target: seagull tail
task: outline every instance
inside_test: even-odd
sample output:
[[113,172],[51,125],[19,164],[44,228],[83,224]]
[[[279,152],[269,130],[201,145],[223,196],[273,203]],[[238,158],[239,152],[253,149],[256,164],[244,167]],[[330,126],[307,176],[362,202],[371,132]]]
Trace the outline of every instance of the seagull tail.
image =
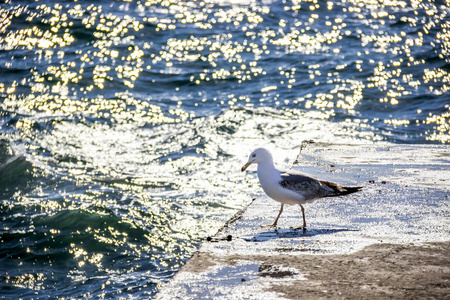
[[339,194],[340,195],[345,195],[353,193],[360,191],[363,187],[342,187],[342,189]]
[[338,184],[332,182],[326,181],[320,181],[321,184],[329,188],[334,192],[332,192],[325,196],[326,197],[333,197],[346,195],[360,191],[363,187],[349,187],[341,186]]

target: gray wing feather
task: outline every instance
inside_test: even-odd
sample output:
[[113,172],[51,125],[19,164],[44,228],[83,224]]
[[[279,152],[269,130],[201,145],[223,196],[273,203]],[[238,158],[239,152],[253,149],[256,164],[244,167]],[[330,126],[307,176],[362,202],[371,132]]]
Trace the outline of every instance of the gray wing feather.
[[318,198],[325,197],[337,196],[341,193],[340,186],[336,184],[335,185],[325,184],[329,182],[324,182],[319,180],[315,178],[299,172],[294,172],[290,171],[281,173],[281,179],[280,184],[285,188],[289,189],[302,194],[305,198],[305,200],[310,200]]

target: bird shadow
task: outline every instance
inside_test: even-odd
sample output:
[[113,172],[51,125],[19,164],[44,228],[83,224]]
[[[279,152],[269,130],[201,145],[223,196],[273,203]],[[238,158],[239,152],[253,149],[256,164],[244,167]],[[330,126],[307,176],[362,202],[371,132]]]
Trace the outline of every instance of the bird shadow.
[[243,239],[249,242],[263,242],[275,239],[291,238],[312,237],[322,235],[328,235],[337,233],[341,232],[354,231],[360,231],[356,229],[342,228],[322,228],[324,229],[316,228],[312,229],[305,229],[307,230],[299,229],[275,229],[262,232],[250,238]]

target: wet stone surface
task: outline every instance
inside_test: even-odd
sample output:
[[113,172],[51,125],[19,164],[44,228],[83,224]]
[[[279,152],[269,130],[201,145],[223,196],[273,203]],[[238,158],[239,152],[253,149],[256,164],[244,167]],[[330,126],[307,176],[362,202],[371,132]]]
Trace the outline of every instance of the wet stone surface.
[[239,213],[212,238],[215,242],[206,242],[166,287],[157,295],[157,299],[180,297],[184,299],[194,299],[201,297],[220,299],[258,299],[269,296],[274,299],[297,298],[307,299],[328,298],[369,298],[374,297],[397,298],[426,297],[439,298],[449,294],[450,288],[450,236],[448,228],[450,211],[450,163],[448,157],[449,147],[408,145],[385,146],[363,145],[358,146],[314,144],[302,150],[293,167],[322,179],[349,185],[361,185],[365,188],[360,192],[344,197],[322,199],[305,206],[308,226],[307,231],[291,229],[301,223],[300,207],[286,206],[277,228],[262,228],[261,225],[272,223],[279,210],[279,204],[265,196],[258,197],[243,211]]

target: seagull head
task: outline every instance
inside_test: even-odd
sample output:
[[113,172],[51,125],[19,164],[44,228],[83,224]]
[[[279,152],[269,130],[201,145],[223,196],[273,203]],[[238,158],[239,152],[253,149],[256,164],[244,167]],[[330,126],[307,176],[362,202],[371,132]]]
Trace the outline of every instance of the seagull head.
[[255,150],[250,154],[248,161],[241,169],[242,172],[244,172],[250,165],[254,163],[258,164],[269,159],[271,160],[272,158],[272,156],[269,151],[263,148],[259,148]]

